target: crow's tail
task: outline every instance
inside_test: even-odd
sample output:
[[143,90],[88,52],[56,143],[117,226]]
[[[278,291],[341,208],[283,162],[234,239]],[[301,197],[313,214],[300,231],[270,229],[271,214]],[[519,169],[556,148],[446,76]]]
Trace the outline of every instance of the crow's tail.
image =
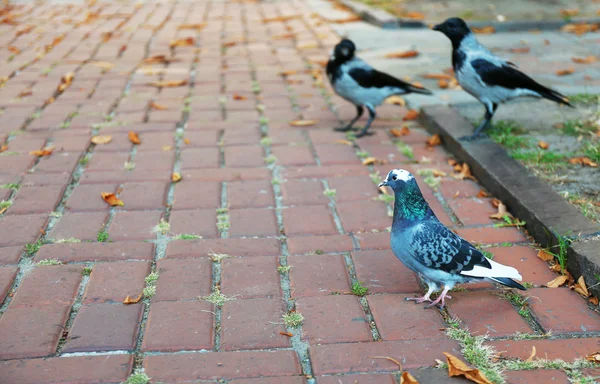
[[524,286],[509,278],[489,278],[492,280],[499,283],[509,287],[514,288],[525,291],[527,290]]

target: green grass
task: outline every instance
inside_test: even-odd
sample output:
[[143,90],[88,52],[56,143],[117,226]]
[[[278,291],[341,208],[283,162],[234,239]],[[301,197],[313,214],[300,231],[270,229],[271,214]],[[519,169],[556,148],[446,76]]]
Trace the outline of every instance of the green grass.
[[2,184],[0,185],[0,189],[7,189],[18,190],[20,189],[20,185],[15,183],[8,183],[6,184]]
[[570,96],[569,95],[569,100],[571,103],[586,104],[600,104],[600,94],[599,94],[580,93],[582,94],[578,94]]
[[518,309],[518,313],[525,319],[530,320],[532,316],[529,305],[529,298],[521,295],[511,290],[506,290],[501,296],[510,302],[514,306]]
[[209,302],[218,307],[222,307],[227,301],[231,301],[236,299],[232,297],[228,297],[224,295],[220,292],[219,288],[215,288],[213,292],[210,295],[206,296],[200,297],[201,299]]
[[41,266],[48,266],[59,265],[63,264],[62,262],[57,259],[43,259],[36,263],[36,265]]
[[365,287],[362,282],[358,281],[357,282],[352,284],[351,291],[354,295],[361,297],[366,295],[368,291],[368,287]]
[[300,327],[303,323],[304,319],[303,315],[297,312],[290,312],[283,315],[283,321],[286,326],[290,328],[296,328]]
[[600,222],[600,206],[595,205],[593,199],[588,199],[581,195],[577,194],[571,194],[567,192],[562,194],[565,199],[571,204],[576,206],[584,216],[591,220],[595,221]]
[[92,271],[92,267],[87,266],[82,269],[82,274],[83,276],[87,276],[91,275]]
[[599,163],[600,163],[600,141],[592,142],[594,141],[586,141],[579,150],[583,153],[583,155],[589,158],[594,162]]
[[123,384],[147,384],[150,382],[151,378],[146,374],[144,372],[143,368],[139,368],[135,370],[133,374],[131,374]]
[[153,230],[155,233],[159,233],[163,235],[166,235],[170,230],[170,225],[164,218],[160,220],[159,224],[156,225]]
[[327,189],[324,191],[324,195],[331,198],[335,198],[336,194],[336,190],[334,189]]
[[396,141],[396,145],[399,151],[406,157],[410,160],[413,161],[415,160],[413,150],[411,146],[401,141]]
[[12,201],[8,200],[4,200],[0,201],[0,210],[6,209],[10,207],[12,205]]
[[100,242],[110,242],[109,236],[107,231],[104,229],[102,229],[98,232],[97,237],[97,241]]
[[561,124],[561,129],[564,134],[577,137],[581,135],[592,135],[596,133],[597,128],[593,121],[586,121],[579,119],[574,120],[568,120]]
[[288,274],[291,268],[291,266],[278,266],[277,269],[280,274]]
[[521,148],[526,148],[531,146],[531,141],[529,138],[521,136],[526,132],[518,123],[512,121],[498,120],[493,123],[487,133],[493,141],[510,150],[513,150]]
[[176,236],[175,235],[174,239],[183,240],[188,240],[201,239],[202,237],[198,235],[192,234],[180,234]]
[[37,242],[33,243],[26,244],[25,247],[25,251],[28,255],[32,255],[36,253],[40,249],[43,244],[41,239],[38,239]]
[[572,241],[567,236],[567,234],[561,236],[556,230],[552,229],[552,231],[558,242],[558,244],[552,247],[554,251],[547,250],[547,252],[554,256],[558,261],[562,272],[566,272],[568,246],[569,247]]

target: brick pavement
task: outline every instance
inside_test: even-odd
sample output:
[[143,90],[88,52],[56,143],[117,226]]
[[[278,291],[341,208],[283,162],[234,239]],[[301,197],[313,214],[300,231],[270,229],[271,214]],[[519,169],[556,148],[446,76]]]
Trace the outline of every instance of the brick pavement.
[[[599,349],[600,318],[578,294],[566,288],[549,289],[542,286],[556,276],[536,255],[535,246],[519,228],[496,228],[489,218],[491,197],[476,197],[482,187],[470,180],[453,180],[448,154],[440,147],[426,148],[427,135],[415,121],[402,121],[408,109],[390,104],[379,109],[375,135],[351,143],[331,128],[352,117],[355,109],[334,95],[323,77],[322,63],[339,37],[306,1],[170,2],[18,5],[0,24],[0,101],[0,139],[6,146],[0,156],[0,179],[5,200],[13,202],[0,217],[0,383],[119,383],[141,367],[154,382],[311,383],[399,383],[398,366],[372,356],[391,356],[424,382],[446,382],[444,372],[430,369],[445,351],[461,356],[461,346],[443,331],[454,316],[475,335],[487,335],[504,358],[526,359],[535,345],[538,356],[571,362]],[[489,284],[474,285],[455,293],[447,311],[426,310],[402,299],[422,290],[415,276],[396,260],[389,248],[390,205],[373,184],[393,166],[416,172],[434,168],[448,173],[434,189],[427,186],[424,175],[416,175],[437,216],[461,235],[488,248],[500,262],[516,266],[534,288],[523,294],[530,306],[511,301]],[[530,371],[508,372],[509,382],[536,383]],[[304,323],[296,329],[282,322],[283,314],[302,313]],[[100,197],[101,192],[116,193],[125,205],[110,208]],[[563,383],[568,377],[556,368],[538,374]],[[387,129],[406,125],[411,134],[396,139]],[[369,290],[364,298],[352,295],[352,286],[360,281]],[[365,154],[387,161],[385,165],[361,165]],[[90,137],[110,134],[112,142],[95,145]],[[54,146],[51,156],[37,157],[29,152]],[[289,121],[316,120],[312,126],[294,128]],[[125,297],[137,298],[144,291],[145,297],[136,304],[123,305]],[[127,132],[138,132],[142,144],[132,145]],[[150,82],[185,83],[174,87],[148,86]],[[179,40],[189,39],[191,46],[171,46]],[[413,149],[411,153],[396,146],[400,140]],[[181,173],[182,181],[172,182],[173,172]],[[580,370],[566,369],[572,379]],[[60,80],[72,71],[72,82]]]

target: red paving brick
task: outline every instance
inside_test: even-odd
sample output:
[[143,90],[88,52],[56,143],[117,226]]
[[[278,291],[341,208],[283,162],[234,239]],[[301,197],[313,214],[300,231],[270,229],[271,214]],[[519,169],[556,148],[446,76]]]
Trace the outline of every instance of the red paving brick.
[[568,384],[570,381],[565,373],[559,370],[534,370],[532,371],[513,371],[505,373],[506,379],[512,384],[532,384],[544,382],[544,383],[561,384]]
[[164,302],[153,303],[151,306],[142,348],[147,351],[171,351],[188,350],[211,349],[214,341],[213,329],[214,309],[212,304],[197,300],[192,301]]
[[[3,34],[20,50],[0,67],[8,80],[0,88],[0,138],[16,155],[0,157],[0,184],[18,183],[11,207],[0,218],[0,297],[3,301],[16,278],[16,288],[0,317],[0,360],[0,383],[69,382],[124,382],[132,370],[133,356],[101,354],[111,350],[159,351],[143,358],[151,382],[229,381],[236,384],[298,384],[306,382],[290,337],[283,335],[282,315],[293,305],[306,318],[302,328],[293,332],[309,344],[310,365],[318,383],[393,383],[397,365],[371,356],[395,357],[422,382],[448,382],[446,372],[429,368],[445,351],[460,356],[458,344],[444,336],[445,325],[439,311],[402,300],[423,293],[416,277],[390,251],[388,227],[393,223],[369,174],[373,170],[385,176],[391,168],[403,167],[416,174],[419,169],[432,168],[452,173],[444,147],[426,148],[427,134],[417,122],[402,122],[408,107],[381,105],[372,135],[355,141],[361,150],[390,163],[366,168],[356,155],[356,148],[340,141],[345,135],[330,129],[355,116],[354,106],[337,96],[331,98],[338,112],[333,114],[323,93],[333,94],[327,80],[321,88],[305,65],[326,59],[340,38],[328,24],[313,17],[313,3],[303,1],[266,3],[166,3],[157,11],[154,4],[108,6],[16,3],[15,25],[5,24]],[[439,219],[469,241],[492,245],[496,260],[519,269],[525,281],[541,287],[556,276],[539,258],[524,232],[516,228],[493,228],[491,197],[476,197],[482,187],[476,181],[446,178],[433,190],[417,175],[421,190]],[[600,331],[600,319],[582,298],[568,289],[532,289],[526,292],[535,322],[562,339],[490,341],[507,356],[527,358],[535,345],[538,357],[573,359],[599,349],[593,332]],[[450,314],[457,316],[475,334],[510,337],[516,332],[533,332],[514,308],[490,284],[476,284],[448,301]],[[202,51],[178,46],[167,73],[129,77],[129,73],[146,65],[144,48],[150,40],[148,56],[161,55],[172,40],[189,37],[203,42]],[[140,294],[153,261],[159,274],[156,294],[145,304],[123,305],[123,298]],[[567,378],[558,371],[508,372],[508,382],[548,382],[562,382]],[[410,162],[394,145],[389,129],[410,126],[410,134],[400,139],[411,146],[418,163]],[[156,80],[188,80],[191,66],[195,66],[195,84],[157,89],[147,83]],[[112,113],[113,121],[96,127],[99,133],[113,136],[110,144],[90,145],[90,129]],[[231,300],[219,309],[200,298],[212,292],[215,282]],[[364,300],[349,294],[353,273],[369,290]],[[216,209],[227,205],[230,228],[219,233]],[[117,192],[126,205],[112,208],[101,199],[101,192]],[[56,357],[58,339],[67,336],[62,352],[101,353],[93,356]],[[54,92],[66,72],[75,72],[74,83],[60,94]],[[177,29],[193,19],[209,20],[203,31]],[[367,305],[382,341],[374,341],[362,304]],[[29,260],[57,259],[68,265],[28,267]],[[169,237],[159,236],[153,230],[164,216],[170,223]],[[39,159],[28,153],[50,144],[56,147],[53,154]],[[268,24],[253,21],[282,14],[302,17]],[[24,246],[40,238],[45,244],[33,255],[23,254]],[[290,120],[316,120],[314,126],[292,127]],[[220,48],[227,43],[241,41],[246,30],[252,43]],[[35,25],[44,34],[20,33],[23,25]],[[96,237],[106,224],[110,240],[101,244]],[[35,39],[48,48],[33,54],[30,45]],[[73,303],[76,315],[70,329],[64,329]],[[128,131],[139,132],[141,145],[131,144]],[[209,258],[214,252],[231,256],[216,264]],[[100,60],[114,64],[113,70],[103,70],[94,64]],[[300,40],[268,39],[291,32]],[[315,39],[316,48],[299,49],[300,43]],[[285,261],[291,268],[287,274],[278,273],[277,267]],[[50,215],[64,197],[62,216]],[[83,242],[52,244],[52,240],[73,238]],[[14,192],[0,188],[0,200],[9,199]],[[179,234],[196,234],[202,239],[179,240]],[[85,264],[92,267],[90,279],[81,276]],[[174,185],[171,178],[175,169],[184,177]],[[272,167],[265,163],[268,152],[277,159]],[[140,324],[144,307],[149,307],[147,323]],[[86,284],[79,302],[75,301],[82,281]],[[261,127],[261,115],[269,118],[266,131]],[[325,188],[337,191],[332,199],[324,195]],[[125,161],[134,161],[135,169],[125,170]],[[294,75],[280,76],[285,69],[298,71]],[[140,330],[144,336],[141,345],[136,345]],[[151,101],[168,109],[150,108]],[[31,87],[31,96],[19,95]],[[81,161],[89,150],[89,163]],[[28,120],[39,109],[39,118]]]

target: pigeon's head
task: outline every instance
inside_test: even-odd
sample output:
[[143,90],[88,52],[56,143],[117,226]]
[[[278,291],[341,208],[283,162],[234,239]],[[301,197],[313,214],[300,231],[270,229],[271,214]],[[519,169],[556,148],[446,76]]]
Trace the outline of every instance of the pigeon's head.
[[392,169],[388,174],[385,180],[380,183],[377,187],[387,186],[391,188],[396,192],[400,192],[404,190],[408,186],[416,183],[414,176],[409,172],[405,170],[401,169]]
[[347,60],[353,58],[356,48],[355,44],[351,40],[347,39],[343,39],[341,42],[336,45],[333,51],[333,57],[339,60]]
[[436,25],[432,29],[443,33],[454,43],[459,43],[463,38],[471,33],[469,28],[464,20],[460,18],[450,18],[440,24]]

